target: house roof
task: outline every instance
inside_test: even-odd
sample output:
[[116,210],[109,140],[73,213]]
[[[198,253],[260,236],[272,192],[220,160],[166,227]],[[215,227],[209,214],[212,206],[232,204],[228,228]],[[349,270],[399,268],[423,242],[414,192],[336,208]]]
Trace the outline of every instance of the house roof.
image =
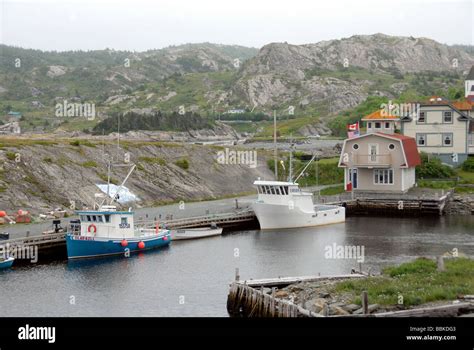
[[473,65],[470,70],[466,78],[466,80],[474,80],[474,65]]
[[[414,138],[399,134],[387,134],[378,132],[376,133],[371,133],[358,136],[350,139],[346,139],[344,143],[343,150],[346,145],[346,141],[350,140],[350,141],[370,136],[377,136],[389,139],[396,140],[400,142],[403,150],[406,163],[399,165],[407,168],[414,167],[421,164],[421,159],[418,150],[416,142]],[[346,166],[340,160],[340,166]]]
[[[449,101],[445,100],[443,101],[438,101],[434,103],[419,103],[419,107],[426,107],[435,105],[438,106],[445,106],[449,107],[460,115],[457,120],[465,121],[469,121],[470,119],[468,115],[463,112],[459,109],[452,103]],[[403,122],[409,121],[413,121],[412,120],[411,116],[407,115],[400,117],[400,119]]]
[[452,103],[453,107],[454,107],[461,111],[467,111],[471,110],[474,106],[474,103],[471,101],[456,101]]
[[378,110],[374,112],[366,116],[365,116],[361,119],[362,121],[373,120],[398,120],[399,118],[398,116],[392,115],[385,115],[385,113],[381,113],[384,111],[382,110]]
[[399,139],[402,143],[407,163],[408,164],[404,164],[409,167],[413,167],[421,164],[421,159],[417,147],[416,141],[414,138],[403,135],[397,134],[390,134],[390,135],[379,133],[375,133],[388,138],[392,138]]

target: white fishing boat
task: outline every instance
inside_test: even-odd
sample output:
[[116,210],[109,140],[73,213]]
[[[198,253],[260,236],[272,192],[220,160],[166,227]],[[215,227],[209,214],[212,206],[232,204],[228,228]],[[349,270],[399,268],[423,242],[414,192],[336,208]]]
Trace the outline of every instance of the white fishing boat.
[[266,181],[258,180],[254,182],[258,192],[258,198],[252,205],[262,230],[269,229],[291,228],[316,226],[340,223],[345,222],[345,208],[338,206],[313,204],[313,193],[302,192],[298,184],[294,182]]
[[[330,205],[314,204],[312,193],[301,191],[297,181],[303,175],[310,164],[316,158],[315,154],[293,182],[292,175],[292,147],[290,147],[289,174],[288,181],[272,181],[258,180],[254,182],[258,195],[257,199],[252,205],[254,211],[262,230],[307,227],[340,223],[345,222],[345,207]],[[278,178],[277,167],[276,130],[276,117],[274,114],[275,160],[275,177]]]
[[223,229],[216,226],[210,226],[212,227],[196,228],[191,228],[172,230],[171,233],[171,240],[183,240],[203,238],[221,235],[223,230]]

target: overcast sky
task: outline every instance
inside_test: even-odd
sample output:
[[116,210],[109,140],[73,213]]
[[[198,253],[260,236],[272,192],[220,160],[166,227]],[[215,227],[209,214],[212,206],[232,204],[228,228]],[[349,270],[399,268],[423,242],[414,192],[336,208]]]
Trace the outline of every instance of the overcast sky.
[[9,45],[47,50],[101,49],[108,48],[140,51],[192,42],[208,42],[260,47],[271,42],[288,42],[293,44],[314,43],[322,40],[337,39],[354,35],[380,33],[405,36],[428,37],[443,43],[473,44],[474,0],[447,0],[443,1],[421,0],[269,0],[81,0],[0,0],[0,42]]

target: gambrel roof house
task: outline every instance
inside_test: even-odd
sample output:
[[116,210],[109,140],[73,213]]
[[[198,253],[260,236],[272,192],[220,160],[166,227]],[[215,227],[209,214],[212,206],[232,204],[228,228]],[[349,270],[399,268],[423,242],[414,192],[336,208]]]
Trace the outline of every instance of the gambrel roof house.
[[421,163],[415,139],[399,134],[388,134],[375,132],[377,133],[369,133],[356,137],[345,140],[342,149],[338,166],[344,168],[346,190],[362,191],[367,192],[375,191],[382,192],[405,192],[415,185],[415,167]]

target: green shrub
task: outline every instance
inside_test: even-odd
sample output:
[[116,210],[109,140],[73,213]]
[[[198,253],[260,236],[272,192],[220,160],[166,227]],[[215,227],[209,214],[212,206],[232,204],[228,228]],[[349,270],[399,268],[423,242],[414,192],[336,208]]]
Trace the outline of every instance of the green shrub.
[[16,159],[16,153],[14,152],[7,152],[6,155],[7,159],[12,160],[12,161]]
[[449,178],[455,176],[455,171],[450,167],[446,165],[442,164],[440,159],[433,156],[429,157],[427,153],[421,153],[421,165],[416,167],[416,172],[417,178]]
[[187,159],[183,158],[184,159],[181,159],[175,162],[176,165],[185,170],[187,170],[189,167],[189,161]]
[[470,157],[462,164],[462,168],[464,171],[473,172],[474,172],[474,157]]
[[97,163],[94,161],[87,161],[80,164],[84,167],[89,168],[93,168],[97,167]]
[[162,158],[156,157],[139,157],[139,160],[145,162],[145,163],[154,164],[159,164],[160,166],[164,166],[166,165],[166,161]]

